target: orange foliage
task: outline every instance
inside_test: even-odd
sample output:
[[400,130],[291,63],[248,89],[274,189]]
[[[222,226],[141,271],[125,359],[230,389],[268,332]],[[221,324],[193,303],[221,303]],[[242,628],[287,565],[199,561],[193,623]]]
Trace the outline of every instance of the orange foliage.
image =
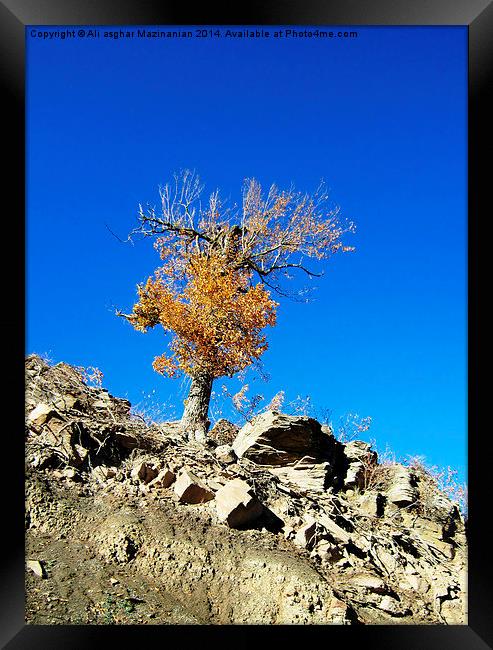
[[250,287],[251,272],[228,268],[219,254],[207,256],[202,253],[193,253],[185,269],[185,285],[182,291],[177,290],[175,277],[171,273],[170,267],[164,266],[143,286],[138,287],[139,302],[134,306],[133,314],[128,318],[137,329],[143,331],[158,324],[174,335],[170,345],[171,355],[162,354],[153,361],[155,371],[173,376],[180,369],[190,376],[202,371],[214,377],[232,375],[248,366],[268,348],[265,338],[260,332],[266,325],[275,325],[277,303],[270,299],[269,294],[260,283]]
[[323,186],[312,196],[290,190],[281,192],[273,185],[265,196],[258,182],[253,179],[245,183],[241,208],[224,209],[217,192],[212,193],[206,206],[198,201],[203,187],[194,173],[187,171],[160,190],[161,214],[153,208],[139,211],[140,226],[133,233],[156,238],[155,245],[163,264],[147,282],[137,287],[139,299],[130,315],[121,314],[138,330],[144,331],[159,324],[172,335],[170,353],[156,357],[153,366],[156,371],[173,376],[180,370],[192,376],[203,373],[213,378],[225,375],[231,376],[247,367],[267,349],[267,342],[261,331],[268,325],[275,325],[277,303],[272,300],[266,286],[284,295],[279,281],[292,269],[298,269],[312,276],[318,274],[306,267],[306,259],[322,260],[335,253],[354,250],[341,242],[342,235],[355,229],[352,221],[344,226],[338,221],[338,209],[323,210],[327,197]]

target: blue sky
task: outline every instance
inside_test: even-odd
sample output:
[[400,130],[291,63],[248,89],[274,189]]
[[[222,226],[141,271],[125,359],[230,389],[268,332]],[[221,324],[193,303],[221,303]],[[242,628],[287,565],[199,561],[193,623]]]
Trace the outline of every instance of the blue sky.
[[243,178],[313,191],[323,176],[331,190],[331,198],[358,227],[351,240],[357,251],[330,259],[311,304],[281,301],[277,328],[268,330],[270,348],[262,358],[271,381],[249,378],[251,393],[259,392],[269,398],[283,388],[288,401],[308,394],[317,409],[331,408],[334,421],[347,412],[374,418],[369,435],[383,448],[387,442],[398,455],[423,454],[431,464],[455,466],[465,477],[467,429],[466,287],[467,241],[467,28],[398,28],[358,28],[358,39],[237,40],[225,39],[40,40],[27,35],[27,352],[46,353],[55,361],[101,368],[109,392],[147,405],[174,402],[179,418],[185,388],[151,370],[152,358],[166,349],[162,329],[143,335],[114,315],[114,308],[132,309],[136,284],[151,274],[159,260],[147,241],[131,246],[118,243],[104,224],[124,238],[136,223],[137,203],[157,202],[158,187],[180,168],[195,168],[209,189],[221,188],[224,195],[238,200]]

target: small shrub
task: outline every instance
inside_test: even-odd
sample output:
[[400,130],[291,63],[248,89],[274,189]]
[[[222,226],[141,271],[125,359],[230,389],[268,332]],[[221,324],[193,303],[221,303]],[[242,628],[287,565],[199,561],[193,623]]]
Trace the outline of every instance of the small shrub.
[[425,496],[438,490],[447,496],[452,502],[457,504],[463,516],[467,518],[467,483],[458,481],[458,471],[449,466],[442,468],[436,465],[428,465],[424,456],[408,456],[404,463],[416,473],[420,480],[420,492]]
[[101,370],[96,367],[92,366],[76,366],[75,369],[81,376],[86,384],[95,386],[101,389],[104,375]]

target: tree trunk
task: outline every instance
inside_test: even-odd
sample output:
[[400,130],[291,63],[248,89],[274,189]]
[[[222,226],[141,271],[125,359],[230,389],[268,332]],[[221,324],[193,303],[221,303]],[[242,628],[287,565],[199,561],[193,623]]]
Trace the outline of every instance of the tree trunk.
[[201,373],[192,378],[192,383],[188,397],[185,403],[185,409],[181,420],[181,424],[184,430],[188,435],[189,439],[205,442],[208,428],[209,428],[208,413],[213,381],[213,377],[205,373]]

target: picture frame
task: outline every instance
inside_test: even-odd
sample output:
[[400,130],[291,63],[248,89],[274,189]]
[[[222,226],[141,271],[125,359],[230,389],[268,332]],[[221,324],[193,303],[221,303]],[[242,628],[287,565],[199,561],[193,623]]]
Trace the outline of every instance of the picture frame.
[[[9,316],[2,325],[12,362],[9,366],[9,397],[7,403],[13,426],[5,429],[9,444],[2,473],[4,499],[11,508],[4,530],[6,547],[2,555],[3,576],[1,590],[1,641],[4,648],[87,648],[97,641],[134,642],[154,636],[189,642],[230,643],[246,647],[261,639],[266,643],[306,643],[313,633],[324,643],[352,642],[384,648],[465,648],[481,650],[493,646],[491,582],[491,564],[488,559],[488,495],[490,491],[486,432],[482,433],[479,420],[478,378],[480,351],[479,279],[483,277],[480,265],[480,214],[486,209],[485,190],[488,165],[486,156],[488,144],[487,130],[491,107],[487,92],[493,66],[493,3],[486,0],[445,2],[440,0],[408,2],[404,0],[342,3],[309,1],[295,5],[276,1],[264,6],[257,2],[240,8],[234,13],[205,6],[194,11],[174,3],[167,4],[106,1],[93,4],[47,0],[40,2],[10,0],[0,5],[2,75],[7,113],[5,120],[10,141],[7,149],[8,167],[5,187],[12,204],[12,217],[4,218],[9,230],[8,241],[16,240],[17,253],[5,272]],[[103,24],[138,25],[381,25],[467,25],[469,34],[469,197],[468,201],[469,293],[468,305],[469,423],[468,454],[469,476],[469,620],[466,626],[368,626],[327,628],[286,626],[275,627],[249,626],[214,627],[176,626],[164,629],[156,626],[118,628],[114,626],[31,626],[24,623],[24,602],[23,463],[24,450],[21,436],[17,434],[18,420],[24,411],[23,389],[25,372],[17,356],[24,355],[23,320],[24,310],[24,287],[25,135],[24,131],[25,29],[26,25],[99,25]]]

